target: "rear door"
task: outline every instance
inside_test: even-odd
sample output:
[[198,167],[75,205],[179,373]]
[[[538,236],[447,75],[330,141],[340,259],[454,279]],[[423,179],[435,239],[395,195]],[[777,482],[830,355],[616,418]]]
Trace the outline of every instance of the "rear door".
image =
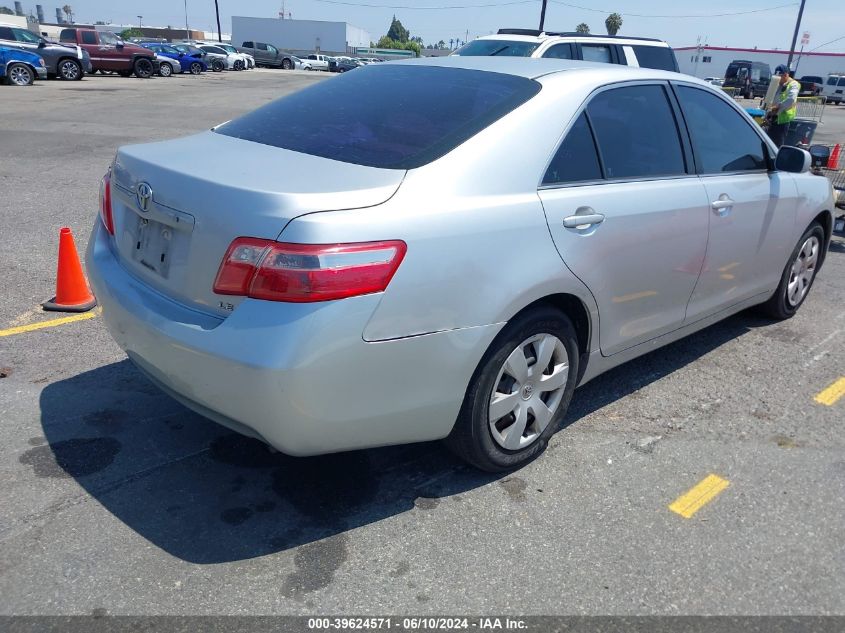
[[775,289],[791,249],[798,204],[798,191],[793,177],[789,173],[769,171],[770,161],[769,150],[756,125],[724,98],[707,89],[689,85],[676,85],[675,89],[688,128],[701,181],[706,189],[709,209],[709,241],[705,264],[688,309],[688,320],[697,320],[748,298]]
[[595,94],[573,123],[545,174],[539,191],[553,239],[565,263],[591,290],[599,308],[600,347],[603,355],[610,355],[680,327],[685,318],[685,309],[701,269],[707,243],[708,211],[704,187],[695,175],[686,138],[681,133],[680,119],[667,82],[654,82],[610,87]]
[[550,46],[542,55],[543,58],[568,59],[578,59],[575,48],[575,45],[571,43],[561,43]]
[[579,59],[586,61],[605,63],[626,64],[623,53],[617,45],[606,43],[582,43],[576,44]]

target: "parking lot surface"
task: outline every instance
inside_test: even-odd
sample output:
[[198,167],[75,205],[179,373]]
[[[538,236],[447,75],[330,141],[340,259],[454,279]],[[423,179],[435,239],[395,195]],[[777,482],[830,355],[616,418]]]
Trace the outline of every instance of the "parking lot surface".
[[[834,386],[845,374],[845,245],[837,239],[799,315],[779,324],[746,312],[605,374],[577,391],[565,425],[542,458],[512,475],[489,475],[468,468],[436,443],[301,459],[276,454],[188,411],[147,382],[110,339],[96,313],[52,327],[37,327],[58,316],[43,313],[38,305],[53,295],[58,229],[70,225],[82,251],[96,216],[98,183],[120,144],[160,140],[203,130],[312,82],[332,79],[319,73],[252,71],[142,80],[96,76],[78,83],[40,82],[28,89],[2,89],[0,128],[0,260],[3,264],[0,312],[0,593],[2,614],[444,614],[845,614],[845,401]],[[845,140],[845,107],[829,108],[817,139]],[[226,156],[204,156],[203,161],[227,161]]]

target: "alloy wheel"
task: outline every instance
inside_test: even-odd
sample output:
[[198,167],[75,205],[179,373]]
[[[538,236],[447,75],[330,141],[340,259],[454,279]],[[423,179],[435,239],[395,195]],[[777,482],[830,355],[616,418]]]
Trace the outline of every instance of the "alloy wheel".
[[10,82],[16,85],[23,86],[30,85],[33,81],[32,72],[25,66],[21,64],[12,67],[9,71],[9,78]]
[[71,60],[64,60],[59,67],[59,73],[62,78],[66,80],[74,80],[78,79],[81,71],[80,66],[75,62]]
[[565,392],[569,371],[569,361],[566,345],[553,334],[542,333],[530,337],[518,345],[508,357],[500,370],[491,393],[488,415],[489,428],[494,441],[502,448],[513,451],[524,449],[538,439],[555,415]]
[[790,306],[795,307],[802,302],[808,291],[816,271],[820,249],[820,242],[816,235],[811,235],[805,241],[791,267],[787,289],[787,300]]

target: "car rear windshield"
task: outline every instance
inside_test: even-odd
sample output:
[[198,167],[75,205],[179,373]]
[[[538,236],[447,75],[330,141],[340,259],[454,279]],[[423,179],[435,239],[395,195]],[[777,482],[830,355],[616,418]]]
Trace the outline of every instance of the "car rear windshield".
[[670,47],[662,46],[632,45],[640,67],[678,72],[678,65],[673,51]]
[[411,169],[427,164],[450,151],[535,95],[541,88],[537,82],[521,77],[484,71],[400,64],[367,66],[320,83],[273,102],[215,129],[220,134],[344,162],[387,169]]
[[502,56],[529,57],[539,45],[539,43],[528,42],[524,41],[513,41],[493,39],[488,40],[478,39],[465,45],[456,51],[455,54],[461,56]]

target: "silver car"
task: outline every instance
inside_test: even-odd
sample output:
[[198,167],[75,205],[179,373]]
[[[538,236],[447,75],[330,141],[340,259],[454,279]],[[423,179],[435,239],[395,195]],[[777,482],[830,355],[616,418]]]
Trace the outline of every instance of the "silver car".
[[[446,57],[372,65],[302,90],[213,129],[184,139],[122,147],[102,184],[101,213],[87,251],[88,270],[109,331],[138,367],[165,392],[210,419],[297,456],[445,438],[451,449],[487,471],[513,469],[538,454],[558,427],[576,388],[611,368],[754,305],[779,320],[797,312],[824,260],[831,234],[833,201],[828,181],[809,172],[809,154],[793,147],[776,148],[732,99],[700,80],[672,72],[561,60]],[[209,155],[227,155],[228,161],[204,161]]]

